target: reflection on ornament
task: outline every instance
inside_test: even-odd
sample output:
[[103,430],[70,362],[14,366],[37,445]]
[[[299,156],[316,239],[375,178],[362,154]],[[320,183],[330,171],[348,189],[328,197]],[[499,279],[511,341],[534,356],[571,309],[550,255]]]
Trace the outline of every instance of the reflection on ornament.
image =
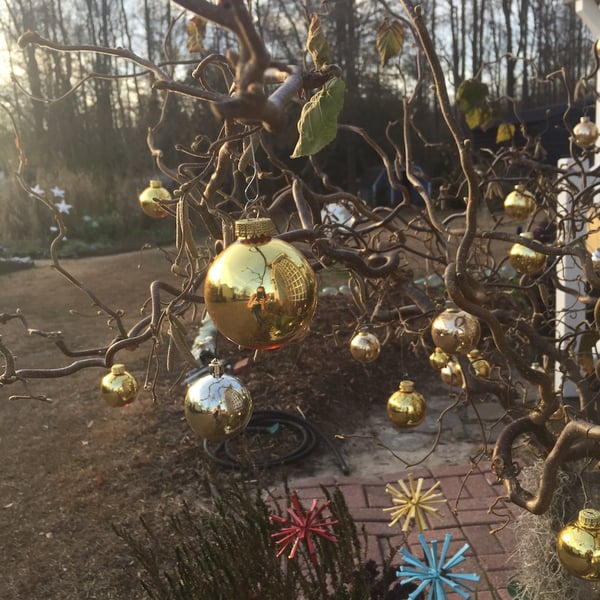
[[255,349],[275,349],[289,342],[299,341],[307,335],[317,304],[317,281],[310,264],[294,246],[281,240],[273,239],[274,225],[269,218],[242,219],[236,222],[237,240],[217,256],[207,272],[204,287],[204,296],[207,310],[218,330],[226,337],[240,346]]
[[[542,253],[538,252],[516,242],[511,248],[509,254],[509,261],[516,271],[522,274],[534,275],[543,271],[546,261],[546,256]],[[519,235],[526,239],[533,239],[533,232],[524,232]]]
[[138,393],[138,384],[135,378],[130,373],[126,371],[123,364],[113,364],[110,372],[102,378],[101,385],[101,396],[108,405],[114,407],[122,407],[127,405],[134,401]]
[[477,377],[485,378],[489,377],[491,371],[491,367],[489,363],[486,359],[482,357],[481,352],[477,349],[472,349],[467,355],[467,356],[471,362],[471,366],[474,372]]
[[387,413],[389,418],[396,426],[404,428],[416,427],[422,423],[426,415],[426,403],[424,397],[419,393],[414,390],[414,382],[409,380],[402,380],[399,385],[399,389],[388,398],[387,405]]
[[528,191],[521,185],[516,185],[513,190],[506,197],[504,201],[504,209],[507,216],[514,219],[523,220],[530,216],[534,211],[536,206],[535,199],[532,193]]
[[379,340],[375,334],[369,331],[367,327],[361,327],[351,340],[350,345],[350,351],[353,358],[359,362],[364,363],[369,363],[374,361],[379,357],[381,348]]
[[191,384],[187,391],[184,404],[185,417],[192,430],[201,437],[210,441],[220,441],[230,438],[243,430],[247,425],[252,413],[253,405],[249,391],[237,378],[223,373],[223,363],[215,358],[209,365],[211,373],[202,377]]
[[448,354],[465,354],[477,345],[479,341],[481,331],[479,321],[472,315],[455,307],[448,307],[433,320],[431,327],[431,333],[434,344]]
[[165,218],[169,213],[155,200],[171,200],[171,194],[162,185],[161,180],[150,180],[149,185],[139,196],[139,204],[144,213],[150,217],[155,218]]
[[453,387],[463,386],[463,377],[461,368],[458,362],[450,360],[445,367],[440,370],[440,375],[443,382]]
[[595,145],[598,138],[599,132],[595,123],[591,121],[589,117],[583,116],[573,129],[574,140],[576,144],[583,148],[589,148]]
[[565,569],[572,575],[581,579],[592,581],[600,581],[600,511],[588,508],[580,510],[577,519],[567,525],[559,532],[556,547],[558,556]]
[[433,353],[429,357],[429,362],[432,367],[437,370],[440,370],[446,366],[450,357],[440,348],[436,347]]

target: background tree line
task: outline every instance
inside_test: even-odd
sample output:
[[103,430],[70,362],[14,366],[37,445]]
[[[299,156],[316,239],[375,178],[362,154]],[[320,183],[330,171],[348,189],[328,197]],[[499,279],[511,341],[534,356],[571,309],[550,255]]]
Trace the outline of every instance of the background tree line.
[[[12,126],[7,122],[6,112],[12,113],[28,158],[28,177],[31,182],[46,182],[67,188],[81,215],[116,213],[126,222],[140,218],[134,198],[155,173],[146,141],[148,129],[161,124],[153,133],[157,145],[171,164],[179,163],[178,152],[220,126],[205,104],[152,89],[153,75],[129,61],[93,52],[57,53],[17,47],[18,36],[29,29],[61,44],[131,48],[138,55],[174,72],[183,83],[193,85],[192,70],[207,53],[224,51],[228,44],[228,33],[209,26],[203,36],[195,38],[188,17],[166,1],[146,0],[141,4],[118,0],[10,0],[0,12],[0,30],[6,41],[13,79],[4,83],[0,97],[7,110],[1,116],[0,168],[9,172],[15,157]],[[425,0],[422,5],[437,51],[446,67],[451,90],[472,77],[484,81],[504,112],[510,112],[515,101],[521,109],[550,104],[565,98],[562,79],[545,80],[545,75],[561,67],[568,82],[579,79],[593,58],[587,31],[572,9],[559,1],[529,0]],[[276,40],[269,49],[273,57],[284,62],[295,60],[304,44],[309,13],[318,11],[334,56],[342,69],[347,91],[341,122],[365,127],[379,144],[386,145],[386,125],[402,118],[402,97],[412,96],[420,138],[435,139],[440,125],[433,94],[426,84],[416,87],[420,72],[419,56],[410,48],[383,67],[376,50],[376,32],[382,22],[385,4],[359,0],[333,0],[324,3],[299,0],[255,0],[248,2],[265,39]],[[358,150],[341,131],[338,139],[319,155],[325,169],[342,186],[356,192],[376,158],[366,150]],[[0,240],[39,237],[48,224],[28,206],[15,210],[14,198],[22,192],[14,189],[0,201]],[[415,161],[426,165],[429,176],[448,175],[454,168],[455,156],[441,152],[433,162],[427,144],[419,144]],[[283,159],[287,160],[297,134],[293,126],[274,139]],[[223,84],[215,73],[215,86]],[[386,7],[395,15],[392,3]]]

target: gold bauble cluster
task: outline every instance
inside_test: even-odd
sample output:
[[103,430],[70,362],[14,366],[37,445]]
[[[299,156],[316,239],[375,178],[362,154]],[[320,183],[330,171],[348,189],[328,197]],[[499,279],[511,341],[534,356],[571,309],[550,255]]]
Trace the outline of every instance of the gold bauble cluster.
[[158,219],[166,217],[169,213],[161,205],[159,201],[162,200],[171,200],[171,195],[168,190],[164,188],[160,180],[150,180],[149,187],[142,191],[138,198],[140,206],[144,213],[150,217]]
[[434,350],[429,357],[429,364],[436,370],[440,372],[440,376],[443,382],[453,387],[464,385],[464,377],[456,355],[467,355],[475,376],[485,378],[489,377],[491,370],[490,364],[475,346],[479,341],[481,330],[478,320],[472,315],[453,306],[449,306],[433,320],[431,328],[432,339],[436,345]]
[[206,440],[218,442],[230,438],[239,433],[245,428],[252,415],[253,404],[249,391],[236,377],[224,374],[222,362],[216,359],[209,364],[211,373],[196,380],[189,386],[185,397],[184,408],[186,420],[194,432]]
[[588,508],[579,511],[577,519],[564,527],[558,534],[556,546],[558,557],[564,568],[572,575],[583,580],[594,581],[600,581],[600,511]]
[[275,224],[268,218],[243,219],[236,222],[237,240],[229,246],[215,258],[207,273],[204,286],[204,298],[207,311],[219,331],[230,340],[243,347],[254,349],[276,349],[287,343],[301,340],[308,332],[317,304],[317,280],[309,263],[295,247],[284,241],[272,238]]
[[101,396],[108,405],[114,407],[122,407],[127,405],[134,401],[137,396],[139,388],[137,381],[133,375],[126,371],[123,364],[113,364],[110,372],[101,379]]

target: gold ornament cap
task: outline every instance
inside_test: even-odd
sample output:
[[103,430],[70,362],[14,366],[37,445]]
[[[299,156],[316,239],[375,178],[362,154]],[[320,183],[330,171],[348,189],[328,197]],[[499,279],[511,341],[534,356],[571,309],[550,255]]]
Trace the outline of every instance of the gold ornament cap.
[[267,217],[263,218],[242,219],[235,222],[235,234],[237,239],[244,240],[250,240],[269,238],[276,232],[273,221]]
[[124,364],[116,363],[118,364],[113,364],[111,367],[111,374],[116,375],[121,375],[125,373],[125,366]]
[[588,508],[584,509],[581,509],[578,514],[578,524],[586,528],[593,528],[595,529],[600,528],[600,511],[593,509]]
[[412,380],[404,380],[399,383],[399,388],[401,392],[409,393],[413,392],[415,388],[414,383]]
[[161,188],[162,186],[162,182],[159,180],[155,179],[151,179],[149,182],[149,187],[154,188]]

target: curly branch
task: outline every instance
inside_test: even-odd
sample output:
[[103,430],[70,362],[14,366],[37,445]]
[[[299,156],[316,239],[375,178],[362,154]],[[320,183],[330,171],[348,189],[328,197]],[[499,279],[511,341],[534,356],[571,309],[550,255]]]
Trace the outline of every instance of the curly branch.
[[[497,477],[503,482],[510,501],[536,515],[543,514],[549,507],[557,482],[558,469],[567,462],[584,458],[600,458],[600,426],[583,421],[572,421],[568,423],[554,442],[546,429],[536,423],[529,417],[524,417],[505,427],[498,438],[492,460],[492,468]],[[545,460],[538,488],[535,494],[522,488],[517,478],[518,471],[512,459],[512,447],[517,437],[530,432],[552,449]]]

